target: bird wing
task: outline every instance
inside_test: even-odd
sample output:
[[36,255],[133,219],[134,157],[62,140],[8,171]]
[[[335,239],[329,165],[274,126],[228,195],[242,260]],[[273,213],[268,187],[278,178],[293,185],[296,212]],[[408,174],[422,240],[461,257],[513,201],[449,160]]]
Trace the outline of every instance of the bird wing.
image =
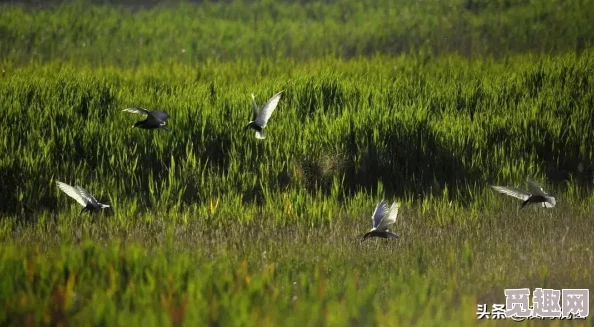
[[168,115],[167,113],[163,111],[155,110],[156,111],[149,112],[148,115],[160,121],[161,122],[165,121],[168,117]]
[[388,232],[391,225],[394,224],[397,218],[399,208],[399,204],[397,202],[393,202],[393,203],[383,218],[377,226],[376,229],[379,231],[383,231]]
[[260,110],[255,120],[255,123],[262,128],[266,127],[267,122],[276,108],[282,94],[282,91],[281,91],[268,100],[268,101]]
[[57,184],[58,188],[68,195],[69,196],[74,199],[80,204],[84,207],[86,207],[88,203],[88,200],[87,200],[81,195],[77,189],[67,184],[58,181]]
[[375,230],[380,224],[387,211],[387,206],[385,202],[381,200],[381,202],[377,204],[375,209],[372,215],[372,230]]
[[84,198],[90,203],[94,206],[98,206],[98,201],[85,189],[80,186],[76,186],[76,188],[83,198]]
[[149,115],[150,112],[147,109],[134,107],[132,108],[127,108],[122,110],[122,111],[127,112],[143,115]]
[[539,184],[530,179],[527,179],[527,181],[529,188],[530,192],[534,195],[539,195],[546,196],[548,195]]
[[524,201],[528,199],[531,195],[531,194],[523,190],[511,187],[497,186],[491,186],[494,190],[500,193],[504,194],[520,199]]
[[257,118],[258,114],[258,108],[257,103],[256,103],[254,94],[251,94],[252,100],[252,105],[253,115],[252,119],[254,122]]

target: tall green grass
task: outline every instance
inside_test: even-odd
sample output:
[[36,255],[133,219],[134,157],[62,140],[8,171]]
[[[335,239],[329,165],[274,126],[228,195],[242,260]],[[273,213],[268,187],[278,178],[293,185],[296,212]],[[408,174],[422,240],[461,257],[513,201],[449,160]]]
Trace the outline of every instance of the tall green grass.
[[[3,4],[0,11],[0,244],[0,325],[209,326],[410,326],[513,325],[517,322],[477,322],[477,304],[505,303],[504,288],[589,288],[593,284],[592,219],[594,71],[590,1],[569,2],[527,1],[480,2],[476,1],[306,2],[235,1],[138,8],[71,2],[42,9]],[[402,202],[399,217],[392,230],[402,238],[393,242],[374,239],[361,243],[360,236],[370,228],[370,214],[379,199]],[[532,206],[519,212],[520,201],[493,192],[487,185],[497,184],[525,188],[525,177],[533,177],[558,201],[554,210]],[[260,105],[280,89],[285,92],[266,129],[267,140],[255,140],[253,131],[242,130],[251,117],[251,92]],[[100,213],[79,215],[80,205],[57,189],[55,181],[78,184],[113,207]],[[141,117],[120,111],[132,105],[168,111],[170,132],[131,129]]]
[[[549,57],[515,56],[506,62],[445,57],[428,63],[409,56],[347,60],[321,59],[307,63],[242,61],[191,66],[183,64],[150,64],[133,69],[52,63],[22,66],[5,64],[5,79],[0,81],[2,116],[0,173],[2,192],[1,247],[0,322],[10,325],[68,324],[135,325],[314,325],[474,325],[477,303],[504,303],[504,288],[582,288],[592,286],[591,207],[592,159],[591,124],[593,60],[589,53]],[[559,203],[552,211],[534,207],[519,212],[519,201],[491,192],[489,183],[522,187],[528,175],[542,182]],[[394,228],[402,240],[359,242],[358,237],[369,228],[370,215],[377,200],[384,198],[403,202],[399,219]],[[243,129],[251,115],[249,93],[254,92],[260,104],[278,90],[286,91],[266,130],[268,138],[262,142]],[[80,207],[55,187],[55,180],[82,185],[114,207],[100,214],[79,216]],[[120,110],[134,105],[169,111],[171,132],[131,129],[138,117]]]
[[[486,185],[496,183],[523,184],[527,175],[551,183],[552,190],[565,191],[567,179],[588,190],[592,182],[592,118],[594,62],[590,53],[579,56],[542,57],[518,56],[506,63],[485,60],[469,61],[452,56],[424,64],[411,57],[365,59],[346,61],[321,60],[305,64],[285,63],[271,64],[221,63],[190,67],[183,64],[151,65],[132,70],[109,67],[95,69],[57,64],[6,67],[6,78],[0,81],[1,105],[5,110],[0,148],[5,155],[0,162],[7,200],[0,205],[4,212],[14,214],[23,208],[52,209],[70,202],[56,197],[55,180],[81,184],[112,201],[117,209],[135,208],[127,214],[158,209],[190,210],[208,205],[214,198],[243,205],[277,205],[278,194],[315,199],[326,195],[340,200],[359,191],[374,191],[381,182],[386,194],[418,200],[428,196],[442,196],[466,205],[482,199]],[[243,129],[250,117],[250,93],[255,93],[260,104],[279,90],[286,90],[267,130],[268,138],[261,143]],[[132,105],[169,111],[171,132],[130,129],[140,117],[120,111]],[[249,219],[251,212],[237,213],[237,219]],[[306,215],[305,219],[324,220],[318,215]],[[585,195],[573,192],[576,201]]]
[[469,57],[485,55],[503,57],[510,53],[581,51],[591,46],[594,39],[594,4],[593,0],[573,1],[521,0],[497,1],[457,0],[453,1],[379,0],[368,1],[344,0],[329,3],[321,1],[259,1],[218,1],[195,4],[185,2],[148,7],[117,5],[92,5],[87,1],[68,1],[60,5],[45,5],[43,9],[3,4],[0,11],[0,57],[17,62],[64,60],[135,67],[150,62],[169,60],[184,63],[198,63],[210,60],[223,60],[271,58],[291,58],[306,60],[329,55],[345,57],[367,56],[376,54],[395,55],[422,50],[426,54],[456,53]]
[[[566,205],[545,213],[532,207],[518,215],[515,201],[483,217],[481,224],[437,226],[429,215],[419,214],[416,209],[405,206],[394,229],[401,237],[399,241],[373,240],[360,244],[356,236],[369,227],[369,198],[362,198],[351,203],[348,210],[337,215],[333,224],[311,229],[301,222],[282,228],[263,217],[252,223],[207,228],[198,222],[176,224],[163,217],[148,223],[129,217],[125,221],[103,216],[93,222],[84,216],[77,220],[3,226],[1,236],[0,322],[13,326],[54,325],[139,325],[156,326],[235,325],[342,326],[347,325],[434,326],[485,325],[475,317],[477,304],[505,303],[504,288],[589,288],[593,281],[590,272],[594,264],[589,232],[592,227],[591,214],[578,214]],[[452,214],[465,214],[460,210],[452,209]],[[540,326],[539,320],[525,323]],[[563,322],[576,327],[580,322]],[[59,218],[69,217],[67,213],[60,213]],[[518,324],[509,320],[506,325]]]

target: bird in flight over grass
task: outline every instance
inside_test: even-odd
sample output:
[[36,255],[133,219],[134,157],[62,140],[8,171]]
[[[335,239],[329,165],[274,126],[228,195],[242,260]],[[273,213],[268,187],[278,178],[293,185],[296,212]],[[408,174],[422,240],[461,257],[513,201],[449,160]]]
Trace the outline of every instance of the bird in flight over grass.
[[552,208],[556,205],[556,201],[554,197],[550,196],[544,191],[542,187],[532,180],[528,179],[527,181],[529,188],[530,192],[512,187],[496,186],[491,186],[494,190],[500,193],[508,195],[519,199],[524,201],[521,206],[520,210],[529,205],[533,203],[541,203],[542,207],[548,208]]
[[162,111],[154,110],[156,111],[150,111],[146,109],[142,108],[137,108],[128,108],[121,110],[123,111],[147,116],[146,120],[136,122],[133,126],[138,128],[149,129],[162,128],[168,131],[170,130],[165,126],[168,115],[166,112]]
[[73,187],[67,184],[57,181],[57,187],[84,207],[80,213],[84,213],[86,211],[97,211],[101,209],[111,207],[108,205],[100,203],[85,189],[77,185]]
[[391,225],[395,223],[398,213],[399,205],[397,202],[393,202],[391,206],[388,209],[388,205],[385,201],[381,201],[381,202],[377,204],[372,217],[372,227],[370,231],[363,235],[363,241],[369,237],[376,237],[393,239],[397,239],[400,237],[389,230]]
[[270,98],[266,104],[258,111],[258,107],[255,100],[255,97],[252,93],[253,107],[253,117],[244,130],[253,129],[257,131],[255,135],[257,139],[264,139],[265,137],[263,130],[266,127],[267,123],[277,106],[283,91],[276,94]]

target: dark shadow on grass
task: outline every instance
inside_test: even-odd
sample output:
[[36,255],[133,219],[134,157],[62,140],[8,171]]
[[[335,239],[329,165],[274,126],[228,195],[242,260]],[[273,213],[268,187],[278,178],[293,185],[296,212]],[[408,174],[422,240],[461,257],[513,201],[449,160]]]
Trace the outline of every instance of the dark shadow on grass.
[[[418,197],[423,197],[429,194],[442,195],[445,187],[449,189],[448,194],[452,197],[457,194],[464,194],[468,183],[478,182],[482,175],[478,169],[467,167],[460,158],[437,139],[427,122],[419,122],[415,128],[406,129],[401,126],[394,126],[394,131],[399,130],[398,135],[388,133],[384,136],[385,146],[375,144],[371,133],[352,128],[350,133],[344,136],[341,142],[346,150],[340,153],[301,159],[298,164],[299,170],[291,177],[304,180],[307,189],[312,193],[321,191],[328,195],[331,191],[334,178],[344,176],[342,188],[348,196],[358,191],[364,190],[372,194],[377,191],[378,182],[382,181],[385,197],[401,197],[412,191]],[[469,193],[456,200],[472,199]]]

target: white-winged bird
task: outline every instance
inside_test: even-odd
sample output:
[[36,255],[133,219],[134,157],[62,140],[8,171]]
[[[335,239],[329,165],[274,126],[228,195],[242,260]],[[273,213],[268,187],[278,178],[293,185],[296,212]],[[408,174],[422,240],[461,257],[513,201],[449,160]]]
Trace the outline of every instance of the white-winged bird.
[[147,116],[146,120],[136,122],[133,126],[138,128],[149,129],[162,128],[168,131],[170,130],[166,126],[166,121],[168,117],[167,113],[163,111],[157,111],[159,110],[151,111],[143,108],[139,108],[133,107],[135,108],[128,108],[121,110],[123,111]]
[[111,207],[108,205],[100,203],[85,189],[77,185],[73,187],[67,184],[57,181],[57,187],[84,207],[81,212],[82,214],[86,211],[96,211],[101,209]]
[[263,130],[266,127],[267,123],[277,106],[283,91],[279,92],[269,99],[267,103],[258,111],[258,107],[255,100],[255,97],[252,93],[253,107],[253,117],[252,119],[245,128],[245,130],[252,129],[256,130],[256,138],[260,139],[264,139],[265,137]]
[[395,223],[398,213],[399,205],[397,202],[393,202],[389,209],[386,201],[381,201],[376,207],[372,216],[372,227],[370,231],[363,235],[363,240],[369,237],[376,237],[393,239],[397,239],[400,237],[389,230],[391,225]]
[[520,210],[529,205],[533,203],[541,203],[542,207],[548,208],[552,208],[556,205],[556,201],[554,197],[550,196],[544,191],[542,187],[535,182],[527,178],[527,181],[530,192],[512,187],[496,186],[491,186],[494,190],[500,193],[508,195],[519,199],[524,201],[521,206]]

